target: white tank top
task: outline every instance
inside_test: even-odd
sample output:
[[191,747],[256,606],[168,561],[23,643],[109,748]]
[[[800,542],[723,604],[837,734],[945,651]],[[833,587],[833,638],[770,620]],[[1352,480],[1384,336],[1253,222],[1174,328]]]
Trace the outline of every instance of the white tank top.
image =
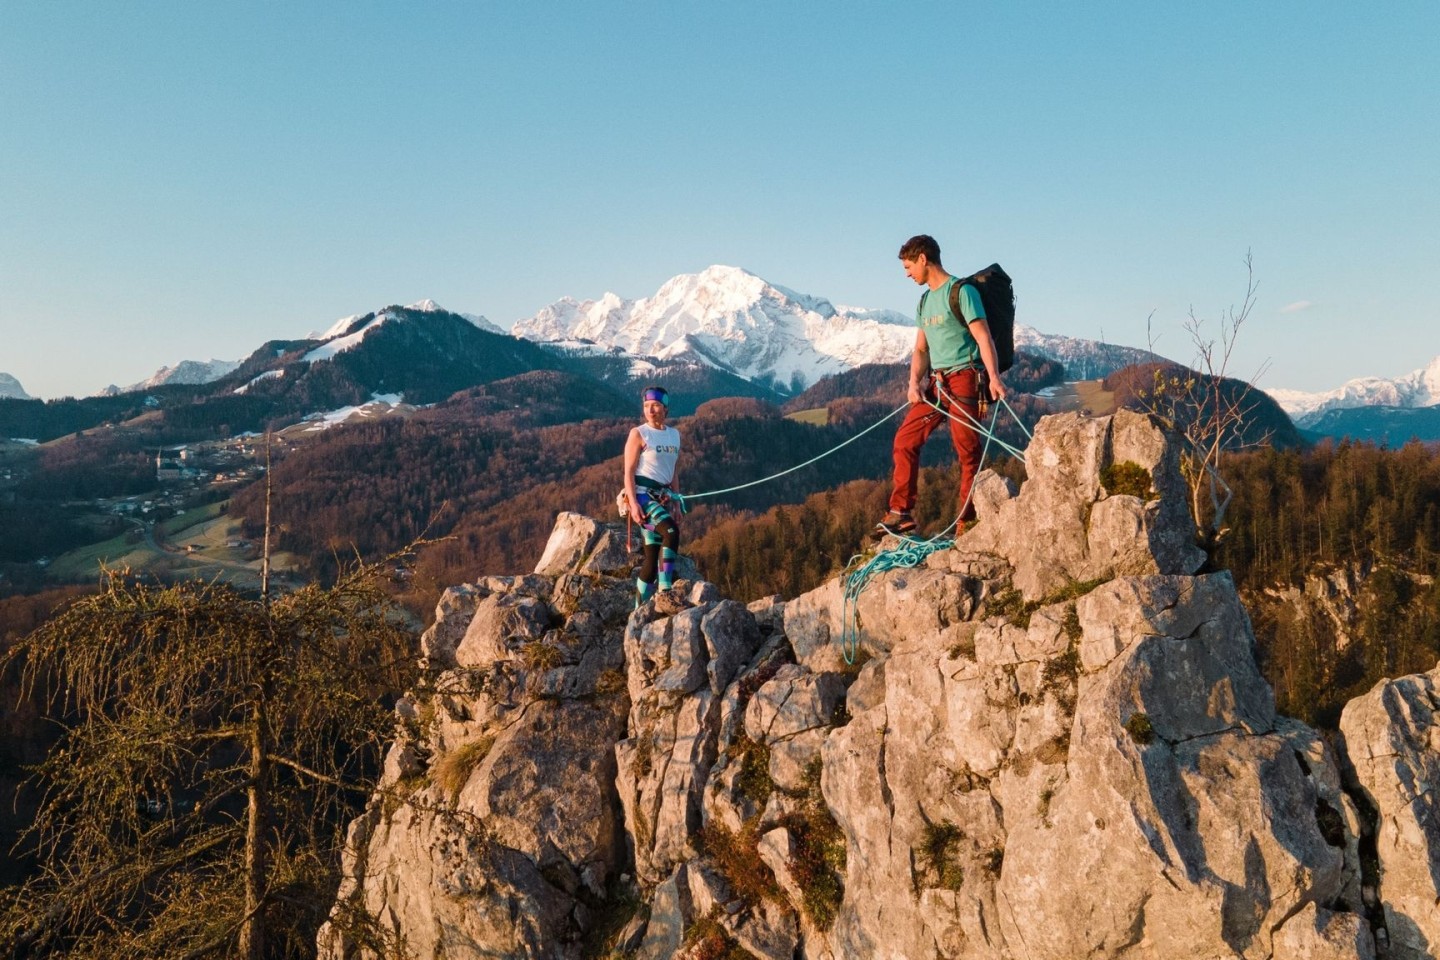
[[662,485],[671,484],[680,452],[680,435],[675,427],[656,429],[642,422],[638,427],[644,446],[636,466],[636,475],[645,477]]

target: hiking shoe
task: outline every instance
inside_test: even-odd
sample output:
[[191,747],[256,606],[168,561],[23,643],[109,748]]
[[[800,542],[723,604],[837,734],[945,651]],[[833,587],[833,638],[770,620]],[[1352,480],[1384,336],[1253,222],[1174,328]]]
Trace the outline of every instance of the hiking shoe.
[[888,534],[902,535],[914,532],[918,527],[910,513],[898,512],[891,510],[876,525],[872,535],[878,538]]

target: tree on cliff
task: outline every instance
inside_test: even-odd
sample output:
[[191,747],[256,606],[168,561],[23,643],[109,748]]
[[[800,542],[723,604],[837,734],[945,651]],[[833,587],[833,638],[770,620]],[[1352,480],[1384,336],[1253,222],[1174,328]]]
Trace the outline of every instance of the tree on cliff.
[[[1228,451],[1265,445],[1271,439],[1269,430],[1253,430],[1254,413],[1267,398],[1253,384],[1264,373],[1264,366],[1249,380],[1237,380],[1227,375],[1241,329],[1255,307],[1257,288],[1250,253],[1243,259],[1248,273],[1245,294],[1239,307],[1231,306],[1219,321],[1219,340],[1210,336],[1206,323],[1191,310],[1184,326],[1196,353],[1190,369],[1162,364],[1153,366],[1151,388],[1138,390],[1139,406],[1180,434],[1186,442],[1182,450],[1182,472],[1189,487],[1191,513],[1194,521],[1197,543],[1211,554],[1229,533],[1225,518],[1234,494],[1221,473],[1221,456]],[[1149,345],[1153,354],[1156,343],[1152,334]]]
[[0,893],[0,944],[6,955],[88,957],[260,957],[309,955],[336,888],[344,825],[363,805],[374,786],[381,750],[395,723],[386,702],[413,678],[413,636],[379,590],[382,568],[369,565],[345,575],[332,588],[309,587],[273,601],[244,596],[224,585],[189,582],[159,589],[112,574],[100,593],[75,604],[15,647],[7,659],[39,701],[48,703],[64,729],[58,745],[36,771],[45,795],[30,838],[42,869],[32,881]]

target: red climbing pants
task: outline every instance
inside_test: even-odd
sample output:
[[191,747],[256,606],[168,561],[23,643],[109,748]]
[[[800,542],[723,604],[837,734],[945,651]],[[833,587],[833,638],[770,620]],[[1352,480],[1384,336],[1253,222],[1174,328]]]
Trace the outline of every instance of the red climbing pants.
[[[920,453],[925,442],[942,422],[948,422],[951,440],[960,465],[961,476],[958,494],[961,522],[974,519],[974,507],[967,501],[979,464],[984,439],[971,425],[971,417],[978,422],[978,370],[963,369],[944,375],[936,374],[936,379],[943,379],[945,392],[950,396],[939,399],[942,406],[957,404],[960,410],[951,410],[951,418],[926,403],[912,405],[897,432],[893,446],[893,491],[889,501],[889,510],[906,513],[913,510],[916,500]],[[933,384],[926,396],[932,400],[937,399]]]

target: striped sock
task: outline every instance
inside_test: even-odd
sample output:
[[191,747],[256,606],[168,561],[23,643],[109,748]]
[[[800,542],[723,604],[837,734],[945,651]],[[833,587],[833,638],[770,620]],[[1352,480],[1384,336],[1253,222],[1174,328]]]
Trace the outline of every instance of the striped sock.
[[658,573],[659,589],[668,590],[674,586],[674,577],[675,563],[678,556],[676,552],[668,547],[662,547],[661,558]]
[[647,581],[637,578],[635,582],[636,586],[636,609],[650,599],[656,591],[656,586],[654,582]]

